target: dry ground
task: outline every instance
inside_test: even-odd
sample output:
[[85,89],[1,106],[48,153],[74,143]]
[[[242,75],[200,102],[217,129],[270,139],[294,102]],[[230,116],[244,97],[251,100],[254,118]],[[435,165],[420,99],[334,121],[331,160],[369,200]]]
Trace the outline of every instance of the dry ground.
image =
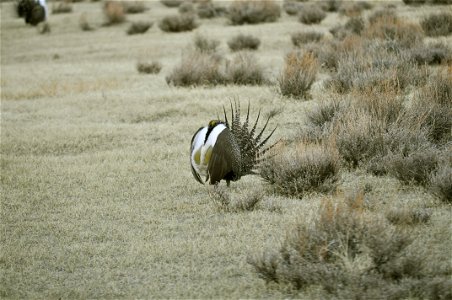
[[[276,23],[248,26],[228,26],[224,18],[205,20],[195,32],[169,34],[161,31],[156,24],[164,15],[176,12],[156,1],[146,2],[150,10],[142,14],[128,16],[128,21],[144,19],[156,21],[153,27],[143,35],[128,36],[125,32],[129,23],[107,27],[99,26],[104,22],[99,1],[75,3],[71,14],[50,15],[51,34],[42,35],[13,15],[12,3],[1,3],[1,216],[0,297],[6,298],[279,298],[288,296],[285,291],[266,285],[247,262],[247,258],[261,254],[265,248],[277,247],[289,225],[312,214],[323,196],[314,194],[302,200],[285,198],[267,193],[255,211],[233,213],[219,210],[209,196],[209,187],[198,184],[191,176],[188,158],[189,142],[193,133],[221,112],[221,107],[234,98],[239,99],[244,107],[249,100],[255,115],[259,106],[266,112],[275,109],[282,111],[270,125],[278,125],[277,138],[291,138],[304,120],[306,111],[322,94],[319,82],[314,85],[313,100],[304,102],[284,98],[278,95],[275,86],[232,86],[208,88],[175,88],[167,85],[165,79],[197,31],[221,41],[221,52],[228,53],[226,41],[236,33],[250,33],[261,37],[261,47],[257,53],[269,76],[274,78],[282,67],[284,54],[291,49],[290,34],[304,25],[286,14]],[[403,186],[395,179],[374,177],[358,171],[349,173],[343,170],[339,189],[348,192],[371,185],[373,198],[385,207],[406,204],[434,209],[431,222],[419,230],[432,233],[421,242],[427,244],[431,239],[442,240],[441,248],[450,249],[450,208],[441,207],[431,194],[419,187]],[[248,176],[231,186],[231,193],[238,196],[267,188],[259,177]],[[136,63],[141,59],[161,61],[163,68],[159,75],[142,75],[137,72]],[[400,14],[415,19],[439,7],[412,8],[398,2]],[[317,28],[325,32],[341,20],[337,13],[331,13]],[[78,22],[82,12],[97,30],[90,32],[81,31]],[[440,259],[450,259],[450,254],[439,251]]]

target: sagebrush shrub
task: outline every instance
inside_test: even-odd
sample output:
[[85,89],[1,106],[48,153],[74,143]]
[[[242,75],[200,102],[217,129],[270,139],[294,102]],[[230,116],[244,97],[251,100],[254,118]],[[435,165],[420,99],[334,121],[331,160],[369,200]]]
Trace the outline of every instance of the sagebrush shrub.
[[397,41],[399,45],[405,48],[411,48],[422,42],[424,35],[420,26],[414,23],[411,23],[401,20],[394,15],[388,14],[390,15],[375,16],[369,19],[370,24],[363,32],[364,36],[369,39],[378,39],[386,41]]
[[441,42],[434,43],[424,44],[412,49],[410,52],[411,59],[420,65],[426,64],[431,65],[443,64],[447,64],[452,62],[452,51],[450,47],[446,44]]
[[452,13],[448,12],[443,12],[441,13],[431,14],[423,19],[420,23],[422,28],[426,34],[426,35],[434,37],[439,36],[446,36],[452,34]]
[[321,22],[326,16],[326,14],[320,7],[316,5],[311,4],[309,5],[304,5],[300,8],[298,18],[301,23],[308,24],[317,24]]
[[246,52],[239,52],[227,63],[226,68],[226,81],[234,84],[243,85],[260,85],[266,83],[263,67],[258,63],[256,57],[250,53]]
[[191,31],[199,26],[197,22],[194,15],[189,13],[185,13],[183,14],[173,15],[164,17],[159,23],[159,27],[162,31],[169,32],[176,32]]
[[338,179],[339,167],[339,163],[337,155],[334,148],[315,144],[309,145],[300,142],[295,149],[282,148],[275,156],[266,160],[260,168],[260,174],[263,179],[273,186],[276,192],[286,196],[302,198],[305,195],[311,192],[319,192],[326,193],[332,191],[335,187]]
[[388,170],[389,174],[397,178],[402,182],[406,184],[414,183],[425,186],[429,184],[430,174],[436,170],[438,166],[438,153],[433,149],[426,149],[426,150],[415,152],[405,156],[400,154],[394,155],[389,157]]
[[[267,282],[285,285],[289,284],[295,290],[305,290],[312,286],[320,287],[322,298],[353,299],[391,299],[415,297],[428,298],[433,294],[445,296],[443,286],[447,286],[449,282],[448,275],[442,274],[440,270],[429,271],[429,263],[423,259],[423,255],[412,251],[410,247],[416,239],[407,232],[390,224],[383,218],[377,215],[368,213],[363,206],[363,195],[358,195],[349,201],[341,198],[337,201],[325,200],[313,218],[305,218],[291,229],[279,247],[265,252],[261,256],[249,258],[248,262],[254,267],[258,275]],[[426,285],[433,275],[438,281],[435,285]]]
[[313,31],[309,31],[305,32],[297,32],[292,34],[291,37],[292,42],[294,46],[300,46],[307,43],[314,42],[318,42],[323,36],[323,34],[319,32]]
[[196,34],[194,40],[194,45],[196,50],[203,52],[215,52],[220,43],[220,41],[214,39],[210,39],[206,37],[199,34]]
[[141,62],[137,63],[137,69],[139,73],[151,74],[155,74],[159,73],[162,68],[162,66],[159,62],[155,61],[154,61],[150,63],[146,62]]
[[324,11],[329,12],[337,12],[341,6],[342,2],[341,0],[327,0],[321,2],[321,7]]
[[284,68],[279,77],[278,81],[280,93],[285,96],[291,96],[297,98],[306,98],[311,87],[316,77],[319,68],[319,64],[313,54],[308,52],[303,54],[299,52],[291,52],[286,56]]
[[424,209],[413,209],[409,207],[399,207],[388,210],[385,214],[388,221],[395,225],[415,225],[419,224],[426,223],[430,220],[431,214],[428,210]]
[[291,0],[284,0],[283,4],[283,8],[285,12],[289,15],[297,15],[299,11],[300,7],[300,5],[298,2]]
[[182,55],[182,59],[180,65],[176,66],[170,74],[166,78],[167,83],[177,86],[209,85],[224,84],[225,80],[224,68],[222,64],[224,58],[214,53],[209,53],[197,51],[191,51]]
[[272,0],[255,1],[249,0],[238,0],[232,2],[229,7],[227,16],[230,21],[233,25],[240,25],[248,23],[250,24],[254,24],[266,22],[274,22],[280,17],[281,11],[281,7],[276,1]]
[[128,1],[124,3],[124,8],[126,13],[131,14],[136,14],[145,12],[147,9],[146,5],[145,7],[145,2],[141,1]]
[[138,22],[133,22],[130,26],[127,31],[127,34],[131,35],[136,34],[140,34],[144,33],[149,30],[148,29],[152,27],[153,23],[154,22],[140,21],[136,21]]
[[403,0],[403,3],[409,5],[418,5],[425,4],[426,2],[426,0]]
[[260,39],[251,35],[248,35],[240,34],[231,38],[227,43],[229,47],[232,51],[249,50],[257,50],[260,44]]
[[446,162],[441,164],[437,170],[431,174],[430,181],[430,188],[433,192],[435,194],[444,202],[448,203],[452,203],[452,166],[451,162]]
[[118,24],[124,22],[126,19],[123,3],[116,1],[106,1],[104,4],[103,8],[104,14],[105,15],[107,19],[107,23],[105,24],[109,25]]

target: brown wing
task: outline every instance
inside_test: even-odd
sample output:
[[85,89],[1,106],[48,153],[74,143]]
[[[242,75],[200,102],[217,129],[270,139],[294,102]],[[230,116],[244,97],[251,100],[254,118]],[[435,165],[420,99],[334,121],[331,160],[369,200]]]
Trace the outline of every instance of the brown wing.
[[235,141],[233,136],[228,128],[226,128],[218,135],[217,140],[213,149],[211,157],[209,161],[208,170],[210,177],[210,184],[215,184],[219,182],[227,176],[230,179],[234,180],[240,178],[240,151],[238,146]]

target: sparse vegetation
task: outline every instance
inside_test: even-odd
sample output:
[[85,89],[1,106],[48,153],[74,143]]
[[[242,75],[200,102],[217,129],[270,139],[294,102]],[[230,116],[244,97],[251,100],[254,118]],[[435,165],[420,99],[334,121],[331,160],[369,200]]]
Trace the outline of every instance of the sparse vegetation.
[[431,186],[432,191],[443,201],[447,203],[452,203],[452,169],[451,162],[447,162],[440,165],[436,172],[432,173],[430,178]]
[[195,49],[196,49],[201,52],[215,53],[220,43],[220,41],[219,40],[211,39],[208,38],[199,34],[197,34],[194,39],[194,43]]
[[125,13],[130,14],[136,14],[145,12],[147,9],[147,8],[144,1],[125,1],[124,4]]
[[[427,252],[413,251],[413,246],[416,242],[416,237],[390,224],[379,216],[367,213],[363,206],[363,197],[359,195],[354,199],[338,202],[324,200],[316,215],[304,219],[291,229],[285,239],[277,249],[265,251],[260,257],[249,258],[249,263],[254,267],[259,276],[267,282],[273,282],[277,284],[289,284],[294,290],[305,290],[312,286],[320,286],[323,298],[373,298],[377,297],[392,298],[404,297],[441,298],[450,295],[446,287],[450,285],[447,273],[443,273],[437,260],[435,268],[430,268],[432,262],[425,259],[429,246],[424,244],[417,245]],[[426,284],[432,277],[436,278],[434,284]]]
[[133,22],[127,31],[127,34],[131,35],[136,34],[140,34],[144,33],[149,30],[148,29],[152,27],[153,23],[151,22],[141,21],[137,21],[139,22]]
[[280,5],[276,1],[272,0],[257,1],[247,0],[238,0],[234,1],[230,4],[227,16],[232,24],[232,25],[253,24],[261,23],[266,22],[274,22],[280,17],[281,11]]
[[234,84],[243,85],[261,85],[267,83],[266,79],[264,75],[264,69],[257,60],[255,56],[250,53],[244,52],[239,52],[233,57],[231,61],[227,63],[226,68],[226,81]]
[[251,35],[248,35],[240,34],[238,35],[233,37],[227,42],[229,47],[232,51],[249,50],[257,50],[260,44],[260,39]]
[[248,211],[252,211],[256,209],[264,197],[264,193],[261,191],[253,191],[235,199],[231,199],[231,194],[224,188],[219,186],[215,186],[212,190],[209,191],[209,195],[220,211],[232,212],[234,213]]
[[285,96],[291,96],[297,98],[307,98],[309,94],[308,93],[316,77],[319,67],[318,63],[313,54],[309,53],[291,52],[286,56],[284,68],[278,80],[280,93]]
[[152,74],[158,74],[162,68],[162,64],[157,61],[154,61],[149,63],[147,62],[138,62],[137,65],[137,69],[139,73]]
[[189,13],[184,13],[186,14],[182,14],[167,16],[162,19],[159,24],[159,28],[163,31],[168,32],[177,32],[190,31],[198,27],[198,23],[197,23],[194,15]]
[[420,23],[425,33],[429,36],[446,36],[452,34],[452,13],[444,12],[442,13],[432,14],[424,18]]

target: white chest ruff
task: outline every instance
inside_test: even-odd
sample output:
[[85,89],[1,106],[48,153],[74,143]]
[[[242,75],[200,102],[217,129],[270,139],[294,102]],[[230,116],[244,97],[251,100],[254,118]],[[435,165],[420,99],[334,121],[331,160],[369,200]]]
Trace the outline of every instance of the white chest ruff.
[[195,137],[192,144],[191,159],[191,163],[195,171],[202,177],[207,178],[208,176],[208,167],[212,152],[217,140],[218,136],[226,127],[224,124],[219,124],[213,128],[206,141],[206,137],[208,129],[207,127],[202,128]]

